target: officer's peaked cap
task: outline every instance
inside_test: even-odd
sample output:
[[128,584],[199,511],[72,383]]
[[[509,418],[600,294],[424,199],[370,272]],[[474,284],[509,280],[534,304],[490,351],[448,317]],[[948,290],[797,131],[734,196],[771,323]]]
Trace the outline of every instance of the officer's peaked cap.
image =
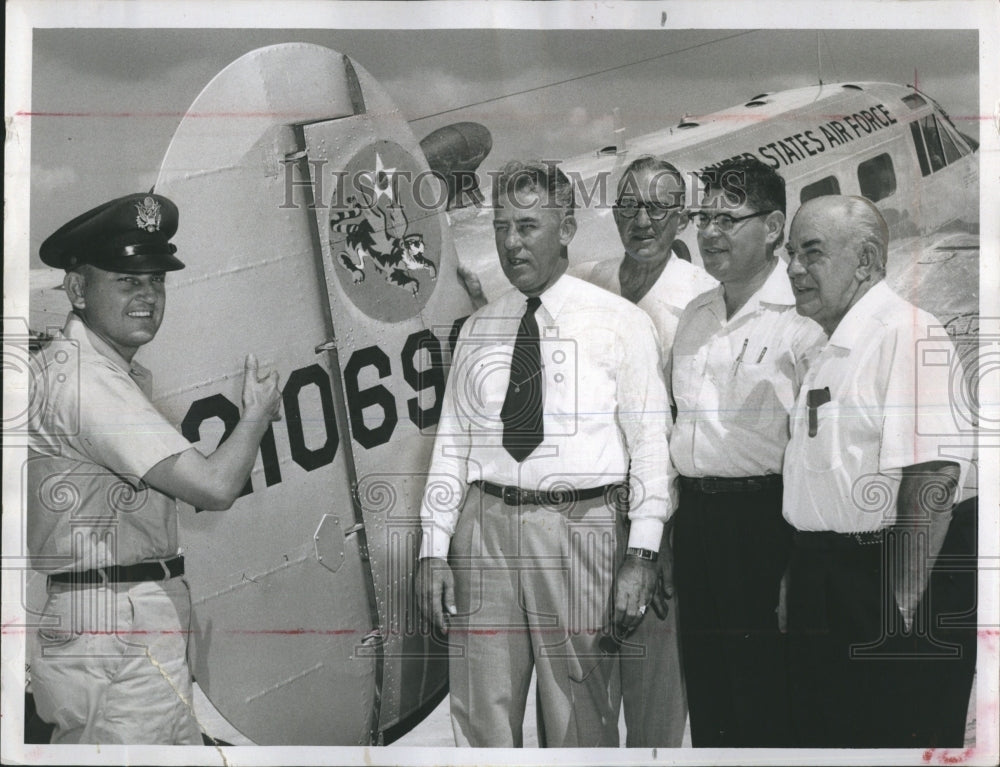
[[183,269],[185,264],[175,257],[176,246],[169,242],[178,229],[178,210],[175,204],[163,196],[150,193],[129,195],[105,203],[75,218],[60,228],[43,242],[40,248],[40,257],[45,264],[70,271],[83,264],[89,264],[108,271],[127,273],[145,273]]

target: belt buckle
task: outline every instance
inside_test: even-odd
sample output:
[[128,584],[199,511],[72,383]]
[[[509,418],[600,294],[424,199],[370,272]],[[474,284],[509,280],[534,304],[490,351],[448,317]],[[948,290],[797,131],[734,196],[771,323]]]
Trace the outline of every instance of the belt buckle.
[[505,504],[512,506],[520,505],[520,489],[515,486],[503,486],[502,491],[502,498]]
[[158,561],[163,571],[163,576],[162,580],[166,581],[172,578],[171,573],[167,565],[165,560],[162,559]]

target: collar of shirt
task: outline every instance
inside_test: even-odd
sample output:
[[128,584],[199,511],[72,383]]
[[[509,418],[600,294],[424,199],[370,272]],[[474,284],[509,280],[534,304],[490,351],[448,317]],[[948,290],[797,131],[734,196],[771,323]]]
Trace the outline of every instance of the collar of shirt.
[[878,321],[882,312],[880,308],[886,303],[892,301],[896,296],[883,279],[869,289],[845,315],[829,339],[828,344],[845,349],[851,349],[865,339],[871,332],[870,321]]
[[[594,274],[598,277],[597,283],[614,293],[621,295],[622,291],[619,273],[621,262],[610,259],[602,262],[594,269]],[[674,280],[681,276],[687,279],[685,266],[690,267],[689,263],[678,256],[676,251],[672,249],[667,262],[653,286],[646,295],[648,296],[659,283],[665,280],[667,273],[674,275]],[[622,255],[622,259],[632,258],[626,250]]]
[[[656,295],[659,301],[682,311],[688,303],[690,294],[687,290],[668,290],[660,291],[656,290],[660,283],[669,286],[676,286],[685,285],[699,279],[702,276],[696,273],[703,271],[672,253],[658,280],[647,294],[648,296],[656,291]],[[707,272],[703,272],[706,281],[711,279]]]
[[152,382],[152,376],[149,370],[135,361],[128,362],[109,344],[89,328],[76,313],[70,312],[63,330],[63,335],[67,338],[75,341],[79,344],[81,355],[91,354],[100,356],[130,376],[147,396],[151,396]]
[[[549,324],[553,324],[557,321],[560,312],[573,292],[572,284],[575,278],[570,277],[564,273],[539,296],[541,302],[540,309],[545,311],[543,317]],[[509,294],[519,307],[517,315],[519,321],[524,309],[528,297],[519,291],[514,290]]]
[[795,301],[790,282],[787,277],[780,258],[776,258],[774,266],[763,284],[732,317],[727,320],[724,296],[724,286],[721,284],[716,288],[700,295],[692,303],[701,306],[706,306],[719,320],[722,325],[734,322],[744,315],[755,313],[764,305],[775,307],[785,307],[794,306]]

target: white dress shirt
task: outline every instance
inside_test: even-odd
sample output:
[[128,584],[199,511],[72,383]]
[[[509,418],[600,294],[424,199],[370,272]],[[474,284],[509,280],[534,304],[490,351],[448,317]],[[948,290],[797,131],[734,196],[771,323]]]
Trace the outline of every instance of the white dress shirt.
[[[670,368],[671,352],[679,320],[684,309],[693,298],[718,285],[717,281],[701,268],[682,259],[672,253],[657,280],[636,305],[650,316],[657,331],[666,380],[670,382]],[[606,260],[596,265],[589,276],[589,281],[618,295],[622,294],[619,276],[620,261]]]
[[826,339],[818,324],[797,314],[790,283],[779,259],[762,287],[728,320],[721,285],[691,300],[680,319],[673,348],[672,392],[678,411],[670,441],[670,457],[680,475],[694,477],[739,477],[781,473],[784,454],[789,436],[788,419],[811,353]]
[[500,411],[507,392],[513,347],[527,297],[513,289],[473,314],[462,327],[448,380],[421,512],[423,533],[420,556],[446,557],[468,484],[479,479],[529,490],[587,489],[629,479],[631,488],[629,545],[658,550],[663,524],[674,509],[673,472],[668,458],[669,408],[655,331],[650,318],[630,302],[574,277],[564,275],[543,294],[536,314],[541,340],[544,439],[528,458],[518,464],[503,447]]
[[[931,461],[952,460],[959,464],[964,478],[971,458],[972,433],[962,434],[962,423],[971,429],[971,418],[960,410],[963,403],[951,393],[961,391],[962,371],[953,344],[937,319],[900,298],[882,281],[871,288],[845,315],[825,346],[816,354],[806,375],[791,420],[791,439],[786,452],[783,509],[784,517],[797,529],[806,531],[867,532],[890,526],[895,523],[898,492],[902,468]],[[809,436],[807,391],[829,387],[830,400],[816,408],[816,436]]]

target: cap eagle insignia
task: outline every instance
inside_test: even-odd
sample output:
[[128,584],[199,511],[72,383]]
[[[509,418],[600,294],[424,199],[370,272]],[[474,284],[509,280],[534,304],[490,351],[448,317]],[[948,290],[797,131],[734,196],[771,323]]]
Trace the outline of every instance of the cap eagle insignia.
[[161,219],[161,208],[159,203],[151,196],[147,196],[142,201],[135,204],[137,212],[136,224],[138,228],[144,229],[148,232],[154,232],[159,230]]

